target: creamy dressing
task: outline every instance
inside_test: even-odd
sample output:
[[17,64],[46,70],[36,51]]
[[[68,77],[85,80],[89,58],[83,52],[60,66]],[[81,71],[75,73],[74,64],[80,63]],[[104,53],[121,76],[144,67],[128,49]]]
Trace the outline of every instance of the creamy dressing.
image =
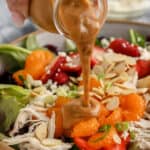
[[89,84],[90,66],[90,62],[92,51],[93,46],[95,42],[96,37],[104,21],[104,19],[106,12],[106,2],[107,1],[103,0],[103,3],[104,7],[98,6],[102,4],[98,1],[80,0],[69,1],[71,0],[62,0],[59,5],[58,12],[59,19],[64,30],[69,36],[76,44],[79,51],[82,67],[83,78],[84,86],[84,92],[83,105],[88,107],[89,103]]

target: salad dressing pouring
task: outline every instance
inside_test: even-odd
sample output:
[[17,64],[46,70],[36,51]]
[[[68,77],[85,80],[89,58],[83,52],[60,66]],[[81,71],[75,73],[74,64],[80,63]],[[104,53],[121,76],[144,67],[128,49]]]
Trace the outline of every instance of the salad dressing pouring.
[[96,37],[100,30],[105,20],[107,12],[107,4],[106,0],[60,0],[56,1],[54,10],[55,10],[54,16],[55,20],[55,24],[58,31],[71,39],[76,43],[80,56],[81,63],[82,67],[83,82],[84,88],[84,94],[83,99],[78,100],[80,101],[75,100],[65,105],[63,109],[64,128],[68,128],[72,125],[77,121],[81,120],[87,117],[96,116],[98,115],[100,107],[98,102],[96,100],[92,100],[89,96],[90,82],[90,64],[93,46],[94,46]]
[[107,5],[106,0],[60,0],[56,2],[55,15],[56,13],[56,21],[60,21],[56,22],[56,26],[58,30],[58,31],[62,32],[70,38],[75,42],[79,51],[81,61],[83,78],[84,87],[84,91],[83,106],[87,107],[90,105],[89,98],[89,88],[90,82],[89,78],[90,72],[90,63],[93,46],[95,42],[96,37],[104,22],[106,15],[107,9]]
[[[97,116],[99,112],[100,107],[96,100],[92,100],[89,96],[90,76],[90,64],[93,46],[94,46],[97,35],[102,27],[106,17],[107,11],[107,0],[54,0],[56,1],[51,0],[47,0],[43,3],[39,1],[33,0],[31,2],[30,14],[35,21],[42,27],[47,30],[52,32],[52,31],[56,32],[57,31],[65,36],[70,38],[76,43],[80,56],[81,63],[82,67],[83,82],[84,88],[84,95],[82,99],[76,101],[72,101],[64,106],[63,109],[64,127],[69,128],[73,123],[86,117]],[[38,13],[37,9],[41,9],[42,8],[44,13]],[[44,10],[48,5],[49,9],[45,9]],[[48,18],[45,21],[44,18]],[[51,12],[53,8],[53,13]]]

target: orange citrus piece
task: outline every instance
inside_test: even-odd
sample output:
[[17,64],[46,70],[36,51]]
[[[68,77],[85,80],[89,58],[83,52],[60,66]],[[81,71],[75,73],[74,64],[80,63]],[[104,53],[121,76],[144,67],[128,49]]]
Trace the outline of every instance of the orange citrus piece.
[[140,119],[143,115],[145,111],[145,102],[143,98],[137,94],[128,94],[130,95],[121,96],[120,99],[120,104],[121,102],[120,107],[122,108],[122,112],[123,120],[126,121],[136,121]]
[[23,85],[23,80],[25,80],[27,76],[28,72],[25,70],[20,70],[18,71],[13,74],[13,78],[17,83],[19,85]]
[[60,96],[60,97],[57,98],[55,103],[55,107],[61,107],[65,104],[69,102],[71,100],[69,98]]
[[89,146],[90,146],[94,149],[99,150],[103,148],[105,148],[113,146],[114,144],[113,136],[116,134],[117,134],[117,132],[115,128],[113,126],[112,128],[111,126],[110,131],[107,132],[109,133],[105,132],[97,133],[89,138],[88,142]]
[[115,125],[117,123],[122,121],[122,110],[119,108],[118,108],[115,110],[105,119],[104,124]]
[[85,137],[90,136],[94,134],[98,131],[99,125],[99,124],[96,118],[90,118],[92,119],[85,120],[78,123],[74,126],[71,134],[71,137]]

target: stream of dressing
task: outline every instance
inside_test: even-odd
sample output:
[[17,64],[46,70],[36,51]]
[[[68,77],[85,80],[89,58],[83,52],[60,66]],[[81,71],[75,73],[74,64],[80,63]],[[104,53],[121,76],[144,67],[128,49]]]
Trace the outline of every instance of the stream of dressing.
[[83,106],[89,107],[89,87],[90,83],[89,79],[90,71],[90,63],[92,51],[97,35],[99,32],[104,22],[104,18],[106,17],[107,7],[106,0],[101,0],[101,4],[99,0],[63,0],[60,2],[59,9],[59,18],[61,22],[61,24],[70,37],[76,44],[79,51],[82,66],[82,70],[84,86],[84,91]]
[[97,116],[100,110],[100,108],[99,104],[96,100],[92,99],[89,96],[90,78],[90,73],[91,69],[90,64],[92,52],[93,47],[95,43],[95,40],[100,30],[101,29],[105,19],[107,11],[107,4],[106,0],[61,0],[59,5],[58,12],[59,20],[61,25],[65,31],[74,42],[76,43],[80,56],[82,68],[83,81],[84,89],[84,94],[83,99],[75,100],[65,105],[63,109],[63,116],[64,128],[69,128],[76,122],[87,117]]

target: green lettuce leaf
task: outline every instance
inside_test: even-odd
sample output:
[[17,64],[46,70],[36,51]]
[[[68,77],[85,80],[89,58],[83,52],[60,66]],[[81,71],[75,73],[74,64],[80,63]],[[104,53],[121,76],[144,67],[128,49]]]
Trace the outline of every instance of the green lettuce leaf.
[[6,85],[0,84],[0,121],[1,123],[0,128],[0,132],[3,133],[7,132],[10,128],[11,126],[15,121],[18,114],[20,110],[21,109],[26,106],[27,103],[28,105],[30,98],[30,90],[25,89],[19,86],[11,85]]
[[[31,53],[31,51],[24,48],[19,47],[14,45],[8,44],[1,44],[0,47],[0,58],[1,58],[3,63],[5,64],[6,63],[7,65],[9,60],[9,65],[13,67],[8,68],[11,70],[15,65],[15,68],[23,68],[24,66],[25,61],[27,56]],[[4,60],[3,58],[4,56]]]
[[39,43],[38,45],[37,39],[35,34],[31,34],[25,38],[20,44],[20,46],[30,50],[34,50],[40,48]]

